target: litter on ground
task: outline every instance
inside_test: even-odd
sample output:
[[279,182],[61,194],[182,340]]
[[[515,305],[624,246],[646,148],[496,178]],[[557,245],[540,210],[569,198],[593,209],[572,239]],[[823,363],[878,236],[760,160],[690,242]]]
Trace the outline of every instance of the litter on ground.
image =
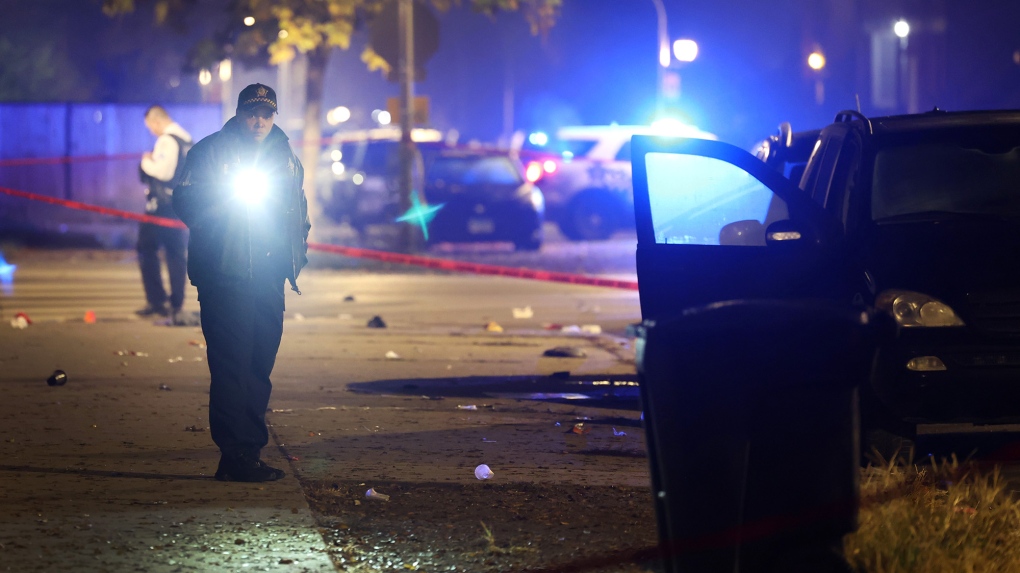
[[568,347],[565,346],[561,347],[556,347],[545,350],[542,356],[551,357],[585,358],[587,356],[583,349],[576,347]]
[[534,314],[532,308],[529,306],[521,308],[512,308],[512,314],[514,319],[527,319],[532,318]]

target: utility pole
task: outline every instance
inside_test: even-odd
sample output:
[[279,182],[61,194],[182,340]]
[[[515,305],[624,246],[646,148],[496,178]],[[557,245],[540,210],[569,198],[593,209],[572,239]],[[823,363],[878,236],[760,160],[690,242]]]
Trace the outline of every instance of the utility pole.
[[664,95],[664,89],[665,71],[670,65],[671,59],[666,10],[662,0],[652,0],[656,10],[657,20],[658,57],[657,76],[656,97],[657,105],[657,115],[661,116],[665,108]]
[[[411,134],[413,126],[414,78],[414,49],[413,0],[398,0],[398,25],[400,42],[399,63],[401,89],[400,104],[401,111],[400,116],[401,137],[399,147],[400,169],[400,209],[403,214],[411,208],[414,179],[413,175],[416,151]],[[401,224],[401,245],[406,253],[417,253],[419,243],[415,225]]]

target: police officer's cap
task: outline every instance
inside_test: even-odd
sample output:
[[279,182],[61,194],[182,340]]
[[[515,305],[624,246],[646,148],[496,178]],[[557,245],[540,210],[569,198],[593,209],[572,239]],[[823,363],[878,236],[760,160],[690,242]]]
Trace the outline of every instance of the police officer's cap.
[[249,85],[242,90],[238,96],[237,113],[248,112],[263,107],[270,109],[275,113],[278,113],[276,92],[270,87],[259,83]]

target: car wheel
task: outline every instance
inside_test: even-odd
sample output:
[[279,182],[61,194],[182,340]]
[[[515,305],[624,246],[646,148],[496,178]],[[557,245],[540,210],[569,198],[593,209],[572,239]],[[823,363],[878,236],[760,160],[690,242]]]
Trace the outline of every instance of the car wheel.
[[882,467],[894,463],[911,463],[913,460],[915,443],[911,438],[902,436],[880,428],[869,428],[862,425],[860,438],[861,444],[861,464],[864,468],[869,465]]
[[603,192],[586,192],[576,197],[572,200],[560,225],[562,231],[570,239],[575,241],[588,240],[606,240],[619,228],[618,210],[615,199]]
[[885,465],[895,460],[909,462],[913,454],[916,425],[901,420],[883,404],[870,387],[862,388],[860,403],[860,462],[862,466],[873,465]]

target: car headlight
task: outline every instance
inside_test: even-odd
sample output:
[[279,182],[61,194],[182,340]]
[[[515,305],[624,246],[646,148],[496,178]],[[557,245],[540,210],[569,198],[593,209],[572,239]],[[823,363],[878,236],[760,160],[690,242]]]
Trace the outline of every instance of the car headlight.
[[250,169],[239,172],[235,177],[234,182],[234,191],[236,196],[248,204],[255,204],[259,203],[264,199],[268,192],[269,184],[268,178],[263,172],[253,169]]
[[876,307],[890,314],[896,321],[898,325],[905,327],[943,327],[966,326],[950,306],[939,300],[926,294],[909,291],[885,291],[879,295],[876,301]]
[[540,213],[544,212],[545,204],[544,195],[538,187],[528,185],[524,185],[518,189],[517,194],[520,199],[528,201],[536,212]]
[[538,188],[534,188],[531,192],[530,199],[533,206],[537,212],[543,212],[545,204],[544,197],[542,193]]

